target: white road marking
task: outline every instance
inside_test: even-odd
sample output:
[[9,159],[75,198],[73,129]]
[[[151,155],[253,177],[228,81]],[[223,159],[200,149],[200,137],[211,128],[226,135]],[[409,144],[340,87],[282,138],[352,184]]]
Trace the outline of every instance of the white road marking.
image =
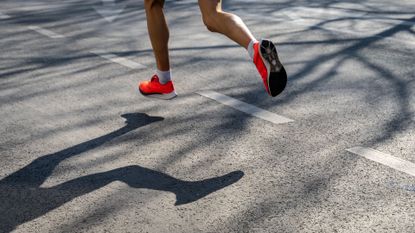
[[102,52],[100,51],[90,51],[90,52],[99,56],[103,58],[119,64],[132,69],[145,69],[146,67],[146,66],[136,62],[130,60],[122,57],[120,57],[114,54]]
[[233,108],[240,111],[259,118],[276,124],[281,124],[286,123],[293,122],[293,120],[287,118],[268,111],[246,103],[238,100],[216,92],[212,91],[199,91],[195,93],[200,95],[214,100],[225,105]]
[[359,155],[368,159],[387,166],[410,175],[415,176],[415,164],[410,162],[390,155],[370,148],[362,147],[354,147],[346,150],[352,153]]
[[0,12],[0,19],[7,19],[12,18],[8,15],[4,14]]
[[65,36],[58,34],[47,29],[41,28],[43,27],[35,26],[28,26],[29,29],[37,32],[48,37],[53,39],[57,39],[64,38]]

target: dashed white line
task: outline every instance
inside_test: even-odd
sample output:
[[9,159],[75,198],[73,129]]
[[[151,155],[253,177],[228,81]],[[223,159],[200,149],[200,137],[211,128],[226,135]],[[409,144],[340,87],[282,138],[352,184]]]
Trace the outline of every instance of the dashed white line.
[[[90,51],[90,52],[103,58],[119,64],[132,69],[144,69],[147,67],[141,64],[122,57],[116,55],[111,53],[107,53],[102,51]],[[66,37],[64,36],[38,26],[28,26],[28,28],[48,37],[55,39],[62,38]]]
[[63,38],[66,36],[61,35],[47,29],[41,28],[43,27],[35,26],[28,26],[29,29],[37,32],[48,37],[54,39],[58,39]]
[[8,15],[4,14],[0,12],[0,19],[7,19],[12,18]]
[[287,118],[268,111],[246,103],[230,97],[213,91],[199,91],[195,93],[200,95],[214,100],[220,103],[233,108],[240,111],[256,117],[276,124],[281,124],[286,123],[293,122],[293,120]]
[[410,162],[393,156],[373,149],[364,147],[354,147],[346,150],[354,154],[359,155],[368,159],[387,166],[399,171],[403,172],[412,176],[415,176],[415,164]]
[[132,69],[145,69],[146,67],[146,66],[136,62],[130,60],[122,57],[120,57],[114,54],[98,51],[90,51],[90,52],[99,56],[103,58],[119,64]]

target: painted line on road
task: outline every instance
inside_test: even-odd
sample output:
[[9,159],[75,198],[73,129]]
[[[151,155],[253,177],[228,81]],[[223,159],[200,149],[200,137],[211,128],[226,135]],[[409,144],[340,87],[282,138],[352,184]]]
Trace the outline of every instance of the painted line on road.
[[4,14],[0,12],[0,19],[7,19],[12,18],[8,15]]
[[109,53],[98,51],[89,51],[92,53],[103,58],[119,64],[126,67],[133,69],[143,69],[147,68],[145,65],[132,61],[123,57],[121,57],[111,53]]
[[364,147],[354,147],[346,150],[354,154],[359,155],[368,159],[387,166],[399,171],[403,172],[412,176],[415,176],[415,164],[410,162],[393,156],[373,149]]
[[256,117],[276,124],[281,124],[286,123],[293,122],[293,120],[276,114],[268,111],[246,103],[230,97],[213,91],[199,91],[195,93],[208,98],[209,98],[227,106],[228,106],[240,111]]
[[43,27],[35,26],[28,26],[29,29],[37,32],[43,35],[53,39],[58,39],[66,37],[62,35],[61,35],[47,29],[41,28]]

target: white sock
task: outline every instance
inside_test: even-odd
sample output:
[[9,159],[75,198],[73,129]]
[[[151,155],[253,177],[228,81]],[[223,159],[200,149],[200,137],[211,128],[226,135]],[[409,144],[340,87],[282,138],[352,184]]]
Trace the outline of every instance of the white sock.
[[161,84],[165,84],[166,83],[172,79],[171,71],[170,70],[166,71],[161,71],[157,69],[156,71],[156,75],[157,75]]
[[254,58],[254,44],[258,42],[256,39],[252,39],[254,40],[251,40],[247,48],[248,54],[252,61]]

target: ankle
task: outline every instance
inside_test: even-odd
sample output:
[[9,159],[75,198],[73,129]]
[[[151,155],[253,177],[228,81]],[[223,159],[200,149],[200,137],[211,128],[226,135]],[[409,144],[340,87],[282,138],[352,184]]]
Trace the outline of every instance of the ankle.
[[170,81],[171,81],[172,77],[171,72],[170,70],[166,71],[161,71],[157,69],[156,71],[156,75],[157,75],[161,84],[164,84]]
[[255,53],[254,49],[254,45],[257,43],[259,43],[256,39],[252,39],[249,44],[247,48],[248,54],[252,61],[253,61],[254,57],[254,53]]

